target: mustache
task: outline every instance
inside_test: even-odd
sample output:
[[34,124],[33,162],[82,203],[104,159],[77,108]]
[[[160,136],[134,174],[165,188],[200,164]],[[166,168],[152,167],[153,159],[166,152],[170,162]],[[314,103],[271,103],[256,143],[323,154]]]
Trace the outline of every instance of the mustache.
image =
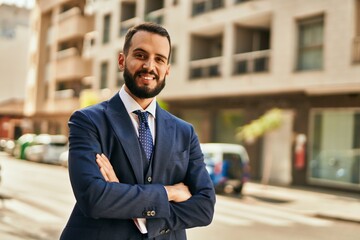
[[159,80],[159,76],[152,70],[153,71],[149,71],[145,69],[144,69],[137,71],[134,75],[134,80],[135,78],[135,77],[141,74],[149,74],[154,75],[156,80]]

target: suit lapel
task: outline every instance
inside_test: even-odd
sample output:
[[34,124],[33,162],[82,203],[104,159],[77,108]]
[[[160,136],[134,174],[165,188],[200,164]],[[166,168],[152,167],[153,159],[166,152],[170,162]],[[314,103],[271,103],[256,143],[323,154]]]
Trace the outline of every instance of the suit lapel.
[[114,97],[109,100],[108,107],[105,111],[105,113],[119,141],[123,147],[128,158],[130,162],[137,181],[139,184],[143,184],[143,168],[142,155],[139,143],[134,127],[123,103],[117,93]]
[[161,109],[159,105],[157,105],[156,116],[156,137],[154,157],[152,165],[153,169],[153,181],[157,183],[161,183],[163,181],[162,178],[164,172],[170,159],[174,142],[175,130],[175,123],[163,109]]

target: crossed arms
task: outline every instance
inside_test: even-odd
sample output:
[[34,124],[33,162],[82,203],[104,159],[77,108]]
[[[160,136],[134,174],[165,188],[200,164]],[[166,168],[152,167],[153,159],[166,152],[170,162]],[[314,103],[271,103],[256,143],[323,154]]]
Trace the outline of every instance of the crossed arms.
[[[78,206],[85,216],[97,219],[103,218],[110,219],[126,220],[136,218],[147,218],[148,237],[156,237],[162,229],[179,230],[194,227],[208,225],[212,220],[214,210],[215,196],[211,181],[206,171],[197,138],[191,128],[189,132],[188,126],[180,126],[188,129],[183,132],[187,139],[178,138],[176,142],[191,142],[188,154],[189,160],[176,160],[184,168],[181,172],[177,172],[178,181],[164,181],[170,183],[169,185],[157,183],[147,184],[136,184],[136,179],[132,171],[129,161],[115,161],[109,162],[104,156],[95,162],[96,153],[103,153],[107,156],[112,153],[110,160],[115,157],[119,159],[126,158],[117,138],[106,118],[97,111],[92,109],[94,111],[84,110],[75,112],[70,119],[69,123],[70,131],[69,172],[71,182]],[[157,210],[155,216],[147,216],[143,213],[153,209]]]
[[[189,190],[189,189],[183,182],[173,185],[164,186],[166,190],[168,197],[168,201],[178,202],[182,202],[188,200],[192,195]],[[110,162],[107,157],[103,154],[97,154],[96,157],[96,161],[99,166],[101,174],[103,175],[104,179],[108,182],[114,182],[118,183],[120,182],[116,175],[114,170]]]

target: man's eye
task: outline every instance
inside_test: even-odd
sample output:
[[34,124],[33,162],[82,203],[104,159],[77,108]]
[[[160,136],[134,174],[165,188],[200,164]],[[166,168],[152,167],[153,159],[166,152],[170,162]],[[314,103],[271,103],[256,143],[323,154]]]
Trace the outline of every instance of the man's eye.
[[160,63],[165,63],[165,60],[162,58],[157,58],[156,61]]
[[136,58],[144,59],[145,57],[145,55],[140,53],[138,53],[136,54],[135,55]]

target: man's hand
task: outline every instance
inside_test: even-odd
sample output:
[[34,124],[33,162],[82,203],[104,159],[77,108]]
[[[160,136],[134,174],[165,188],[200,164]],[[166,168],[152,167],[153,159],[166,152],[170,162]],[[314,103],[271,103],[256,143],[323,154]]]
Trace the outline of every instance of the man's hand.
[[[179,183],[174,185],[169,186],[165,186],[168,196],[168,200],[171,201],[178,202],[182,202],[188,200],[192,195],[189,190],[187,186],[183,183]],[[107,157],[103,154],[97,154],[96,157],[96,161],[104,178],[107,182],[120,182],[116,175],[112,166],[110,162]]]
[[117,177],[111,164],[107,157],[103,154],[97,154],[96,157],[96,161],[100,169],[100,171],[107,182],[119,182],[119,180]]
[[178,202],[182,202],[188,200],[192,195],[189,190],[187,186],[183,183],[179,183],[171,186],[165,186],[168,196],[168,200],[171,201]]

